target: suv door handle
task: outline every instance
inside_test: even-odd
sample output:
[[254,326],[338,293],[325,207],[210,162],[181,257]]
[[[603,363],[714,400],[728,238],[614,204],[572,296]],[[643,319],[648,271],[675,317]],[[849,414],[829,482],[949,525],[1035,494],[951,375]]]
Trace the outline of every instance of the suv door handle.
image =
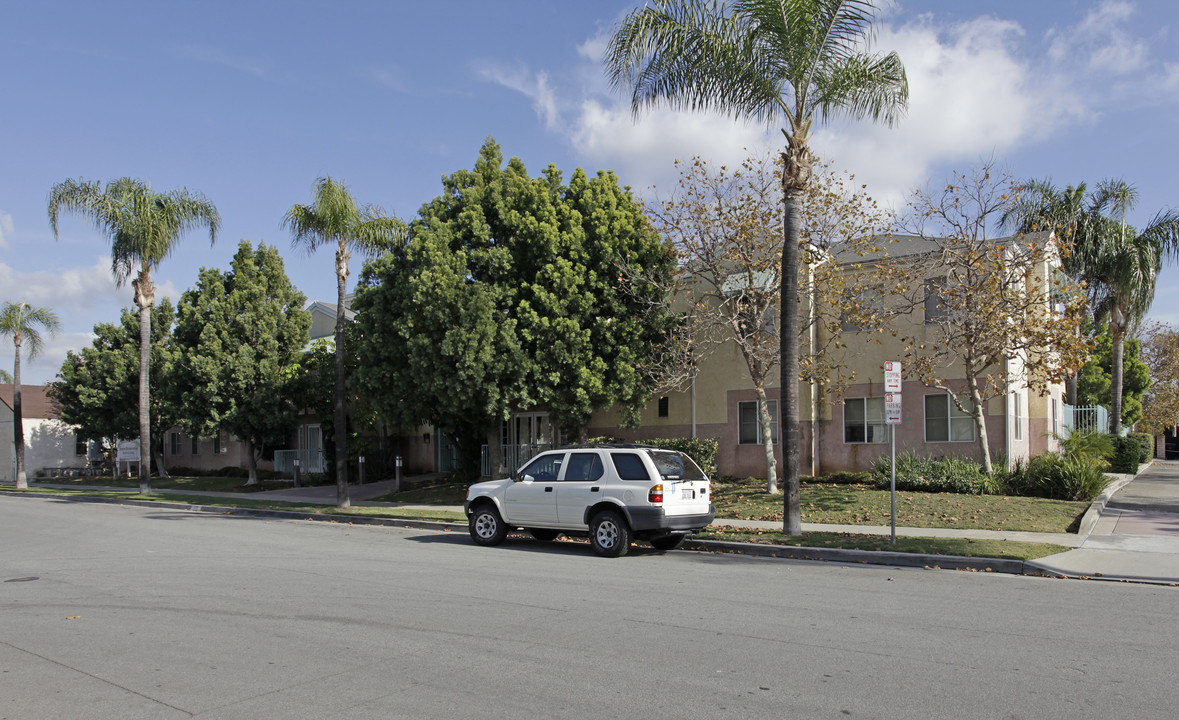
[[590,488],[590,492],[599,492],[600,488],[598,486],[594,486]]
[[546,486],[545,488],[545,492],[551,492],[553,491],[553,487],[549,486]]

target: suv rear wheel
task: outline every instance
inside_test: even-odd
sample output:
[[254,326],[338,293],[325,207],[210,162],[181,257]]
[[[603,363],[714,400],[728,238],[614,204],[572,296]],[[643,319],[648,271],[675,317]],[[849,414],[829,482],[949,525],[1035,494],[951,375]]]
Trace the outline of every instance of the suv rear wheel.
[[488,546],[498,545],[503,542],[507,534],[507,528],[496,508],[491,503],[484,503],[475,509],[470,516],[469,525],[469,531],[472,538],[477,544]]
[[631,531],[625,520],[618,512],[611,510],[604,510],[595,515],[590,524],[590,538],[591,544],[596,552],[605,557],[620,557],[628,552],[631,540]]

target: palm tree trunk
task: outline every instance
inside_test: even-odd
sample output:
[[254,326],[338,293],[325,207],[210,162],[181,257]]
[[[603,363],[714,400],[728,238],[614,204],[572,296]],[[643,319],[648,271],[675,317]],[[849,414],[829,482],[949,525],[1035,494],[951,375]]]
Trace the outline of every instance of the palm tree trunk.
[[[801,229],[801,206],[804,191],[784,178],[785,192],[785,216],[782,261],[782,279],[780,331],[781,357],[780,434],[783,448],[784,534],[797,537],[802,534],[800,507],[799,397],[798,392],[799,357],[797,317],[798,305],[799,241]],[[791,172],[788,159],[787,176]]]
[[344,347],[346,287],[348,271],[346,246],[341,239],[336,256],[338,293],[335,335],[335,372],[334,405],[335,463],[337,486],[337,508],[350,508],[350,501],[348,485],[346,391],[345,346]]
[[150,493],[151,447],[150,420],[150,377],[151,323],[150,310],[154,296],[154,290],[150,278],[150,271],[146,266],[140,271],[140,276],[135,282],[136,300],[140,310],[140,364],[139,387],[139,413],[140,447],[139,480],[140,492],[144,494]]
[[775,456],[770,415],[768,409],[768,404],[764,387],[759,385],[756,389],[757,395],[757,407],[761,432],[761,439],[765,455],[767,474],[767,493],[776,495],[779,491],[777,480]]
[[21,393],[21,365],[20,361],[22,341],[20,334],[14,334],[15,356],[13,378],[13,403],[14,425],[13,439],[15,448],[16,466],[16,489],[27,489],[27,476],[25,466],[25,446],[23,428],[23,415]]
[[1110,432],[1114,434],[1121,434],[1122,421],[1123,389],[1124,367],[1124,349],[1125,327],[1111,320],[1109,328],[1112,341],[1111,382],[1111,409]]

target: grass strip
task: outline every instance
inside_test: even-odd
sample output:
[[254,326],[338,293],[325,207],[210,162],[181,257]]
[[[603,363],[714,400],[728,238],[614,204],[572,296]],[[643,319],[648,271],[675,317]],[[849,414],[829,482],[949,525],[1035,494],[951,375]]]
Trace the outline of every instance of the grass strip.
[[891,543],[889,536],[823,532],[805,533],[801,536],[786,536],[779,531],[742,528],[721,528],[713,527],[692,536],[697,539],[802,547],[847,549],[852,550],[902,552],[907,553],[1021,560],[1031,560],[1067,551],[1068,547],[1047,543],[1035,543],[1001,540],[957,538],[898,537],[895,545]]

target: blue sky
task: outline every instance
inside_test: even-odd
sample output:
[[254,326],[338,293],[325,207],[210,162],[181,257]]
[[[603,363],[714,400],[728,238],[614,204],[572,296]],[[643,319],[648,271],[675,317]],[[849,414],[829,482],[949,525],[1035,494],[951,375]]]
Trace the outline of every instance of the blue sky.
[[[45,216],[48,190],[61,179],[139,177],[161,190],[183,186],[206,194],[223,216],[223,234],[211,248],[206,233],[186,236],[156,274],[164,293],[174,298],[194,283],[200,266],[226,269],[240,239],[279,246],[293,282],[311,299],[333,300],[335,283],[330,249],[310,256],[292,249],[280,218],[293,203],[310,203],[313,180],[327,174],[347,182],[360,202],[374,203],[408,220],[440,190],[440,176],[472,166],[480,146],[489,135],[536,173],[552,162],[568,175],[574,168],[610,169],[643,196],[675,180],[674,159],[698,155],[723,163],[781,143],[777,129],[658,109],[633,120],[627,100],[611,92],[602,74],[600,54],[611,27],[639,0],[457,0],[450,2],[113,2],[3,3],[0,14],[0,299],[50,306],[65,325],[38,360],[22,364],[26,384],[51,381],[68,350],[88,345],[94,323],[116,321],[120,308],[131,304],[131,288],[114,286],[106,242],[82,219],[66,218],[55,241]],[[1035,0],[949,3],[938,0],[901,0],[881,15],[875,48],[899,52],[910,79],[910,113],[895,130],[842,122],[817,129],[812,144],[819,155],[864,181],[879,200],[899,206],[906,193],[991,158],[1018,177],[1050,178],[1061,185],[1118,176],[1136,185],[1141,197],[1130,221],[1142,226],[1160,209],[1179,206],[1171,169],[1175,163],[1175,115],[1179,107],[1179,8],[1169,0]],[[1165,270],[1151,317],[1179,325],[1179,269]],[[0,363],[11,372],[11,342],[0,340]]]

